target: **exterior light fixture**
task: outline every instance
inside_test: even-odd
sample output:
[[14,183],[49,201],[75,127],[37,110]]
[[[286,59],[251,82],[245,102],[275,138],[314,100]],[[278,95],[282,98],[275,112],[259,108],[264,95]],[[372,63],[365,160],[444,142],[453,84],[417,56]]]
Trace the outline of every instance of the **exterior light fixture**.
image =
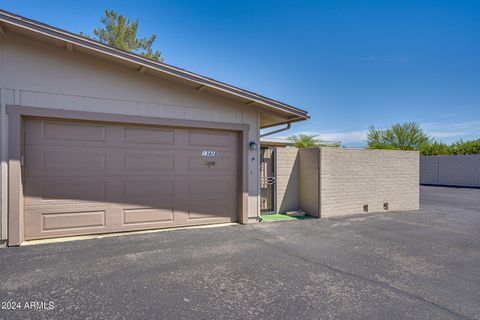
[[249,146],[250,150],[257,150],[257,143],[252,141],[252,142],[249,143]]

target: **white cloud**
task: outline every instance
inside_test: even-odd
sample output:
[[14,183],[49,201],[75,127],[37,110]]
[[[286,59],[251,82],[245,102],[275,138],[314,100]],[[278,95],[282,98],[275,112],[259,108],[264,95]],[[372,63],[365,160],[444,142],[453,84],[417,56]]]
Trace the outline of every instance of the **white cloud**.
[[321,140],[334,141],[339,141],[343,143],[361,142],[365,142],[367,138],[367,135],[368,131],[366,130],[356,130],[354,131],[339,131],[327,132],[319,133],[318,135]]
[[[314,135],[318,136],[319,140],[325,141],[346,143],[357,143],[366,142],[368,130],[364,130],[342,131],[338,131],[334,131],[312,132],[299,132],[294,134],[303,134]],[[286,136],[279,138],[287,138]]]
[[[444,121],[440,122],[420,123],[421,128],[433,138],[441,140],[443,139],[447,142],[452,142],[462,138],[463,137],[472,137],[480,138],[480,120],[471,121],[450,123]],[[337,130],[332,130],[317,132],[298,132],[293,134],[300,134],[317,135],[320,140],[325,141],[340,142],[344,145],[366,145],[368,130],[364,129],[365,130],[353,130],[349,131]],[[286,138],[289,136],[282,136],[278,138]]]
[[438,131],[430,131],[424,130],[433,138],[446,138],[463,136],[468,135],[468,133],[462,132],[456,132]]
[[460,138],[464,136],[480,136],[480,120],[473,120],[475,121],[455,122],[457,123],[440,122],[422,123],[421,126],[428,134],[434,138],[448,138],[455,137]]

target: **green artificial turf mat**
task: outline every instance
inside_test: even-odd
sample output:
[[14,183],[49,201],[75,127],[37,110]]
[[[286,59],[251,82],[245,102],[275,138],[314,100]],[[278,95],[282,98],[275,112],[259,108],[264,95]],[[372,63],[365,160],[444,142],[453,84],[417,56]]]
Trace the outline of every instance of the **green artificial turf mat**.
[[261,215],[262,221],[263,222],[275,221],[294,220],[299,220],[312,219],[313,217],[307,215],[303,216],[291,216],[284,214],[264,214],[266,215]]

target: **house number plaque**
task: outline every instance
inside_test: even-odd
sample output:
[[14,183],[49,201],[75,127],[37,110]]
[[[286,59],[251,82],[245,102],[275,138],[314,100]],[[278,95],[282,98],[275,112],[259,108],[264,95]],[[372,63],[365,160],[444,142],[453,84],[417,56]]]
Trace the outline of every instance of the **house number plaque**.
[[219,153],[218,151],[212,151],[204,150],[201,155],[207,157],[216,157],[220,154]]

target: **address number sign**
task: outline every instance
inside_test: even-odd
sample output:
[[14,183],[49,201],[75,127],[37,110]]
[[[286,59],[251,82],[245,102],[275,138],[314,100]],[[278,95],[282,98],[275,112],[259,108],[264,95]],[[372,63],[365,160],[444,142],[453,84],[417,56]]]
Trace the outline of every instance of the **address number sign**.
[[203,156],[210,157],[216,157],[220,154],[219,153],[218,151],[212,151],[204,150],[201,155]]

